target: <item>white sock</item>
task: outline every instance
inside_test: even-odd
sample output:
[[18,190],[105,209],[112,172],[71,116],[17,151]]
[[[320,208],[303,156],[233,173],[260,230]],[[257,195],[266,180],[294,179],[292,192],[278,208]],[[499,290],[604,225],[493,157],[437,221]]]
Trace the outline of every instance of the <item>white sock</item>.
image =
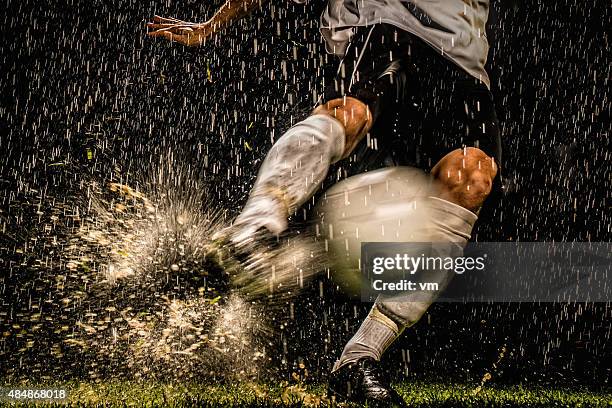
[[330,165],[341,159],[345,146],[345,131],[343,126],[337,119],[325,114],[317,114],[309,117],[293,126],[274,144],[263,163],[247,203],[234,224],[244,226],[236,239],[244,236],[248,237],[253,232],[263,226],[273,233],[278,234],[286,228],[288,216],[312,196],[327,174]]
[[[436,197],[428,197],[422,205],[427,205],[428,220],[415,233],[414,242],[448,243],[449,245],[437,247],[445,250],[449,253],[437,253],[437,256],[443,257],[448,256],[452,257],[461,254],[470,237],[472,229],[478,217],[470,211],[458,205]],[[455,273],[443,270],[436,274],[432,274],[430,279],[435,279],[438,284],[439,290],[434,292],[420,292],[420,291],[390,295],[383,294],[379,295],[375,302],[380,311],[403,327],[409,327],[415,324],[424,314],[428,308],[436,299],[438,295],[448,284]]]
[[369,357],[379,361],[386,349],[392,344],[402,331],[395,322],[386,316],[374,305],[356,333],[349,341],[346,345],[339,360],[334,365],[332,372],[337,370],[344,366],[355,362],[362,358]]
[[[379,295],[371,311],[362,324],[357,332],[347,343],[339,360],[335,363],[333,371],[365,357],[370,357],[379,361],[384,352],[395,340],[404,329],[413,325],[422,317],[428,308],[436,300],[434,295],[427,299],[421,293],[417,293],[414,301],[410,301],[411,294],[402,293],[394,296],[390,295]],[[463,248],[469,239],[471,234],[472,228],[477,219],[476,215],[468,210],[453,203],[434,197],[428,197],[423,204],[428,206],[430,220],[419,230],[415,231],[416,237],[414,242],[445,242],[454,243],[458,248]],[[445,280],[439,287],[443,288],[449,281]],[[443,274],[441,279],[445,279],[448,275]]]

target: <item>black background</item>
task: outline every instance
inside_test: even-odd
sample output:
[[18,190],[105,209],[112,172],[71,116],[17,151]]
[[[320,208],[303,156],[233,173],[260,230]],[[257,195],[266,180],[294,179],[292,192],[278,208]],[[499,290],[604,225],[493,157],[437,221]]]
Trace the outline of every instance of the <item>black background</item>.
[[[6,0],[2,7],[0,150],[2,154],[0,181],[2,234],[0,296],[0,330],[17,322],[16,311],[27,311],[28,298],[48,295],[48,287],[32,283],[41,277],[29,269],[31,257],[14,251],[37,236],[40,217],[52,200],[68,200],[80,190],[82,180],[129,180],[170,150],[206,188],[210,198],[206,206],[226,209],[228,217],[235,215],[246,198],[258,166],[274,138],[309,112],[324,82],[334,71],[334,58],[325,54],[318,30],[318,16],[324,4],[268,4],[202,48],[190,48],[145,38],[145,22],[155,14],[199,22],[210,16],[220,4],[197,1],[81,1],[47,2]],[[506,192],[494,194],[481,214],[473,239],[483,241],[609,241],[610,153],[610,79],[609,42],[610,8],[606,1],[584,2],[565,0],[538,2],[494,2],[489,31],[491,51],[488,65],[503,135]],[[504,345],[509,349],[493,379],[512,383],[527,381],[610,386],[610,305],[483,304],[479,305],[437,305],[390,350],[384,361],[399,375],[440,378],[449,376],[475,382],[490,368]],[[319,297],[319,284],[296,301],[297,316],[275,337],[279,351],[284,340],[288,345],[279,374],[284,376],[303,360],[315,376],[324,375],[369,307],[344,299],[329,282],[323,281],[325,296]],[[0,369],[17,376],[25,370],[13,353],[21,347],[17,339],[0,338]],[[41,349],[20,359],[38,359],[47,354]],[[203,149],[208,148],[208,167],[203,165]],[[48,166],[61,160],[66,166]]]

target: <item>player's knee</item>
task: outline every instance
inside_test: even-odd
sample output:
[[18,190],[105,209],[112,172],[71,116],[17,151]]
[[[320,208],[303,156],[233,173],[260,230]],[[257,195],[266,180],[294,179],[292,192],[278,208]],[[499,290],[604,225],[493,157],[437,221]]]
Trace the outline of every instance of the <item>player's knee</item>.
[[345,97],[332,100],[318,106],[313,112],[313,114],[327,114],[332,116],[341,122],[345,130],[345,149],[343,157],[348,155],[371,128],[372,124],[372,118],[371,113],[367,105],[356,98],[349,97]]
[[463,149],[458,149],[448,154],[437,163],[432,170],[432,174],[438,183],[440,191],[440,197],[460,205],[475,212],[481,207],[484,201],[491,191],[493,182],[498,170],[494,160],[478,148],[468,147]]

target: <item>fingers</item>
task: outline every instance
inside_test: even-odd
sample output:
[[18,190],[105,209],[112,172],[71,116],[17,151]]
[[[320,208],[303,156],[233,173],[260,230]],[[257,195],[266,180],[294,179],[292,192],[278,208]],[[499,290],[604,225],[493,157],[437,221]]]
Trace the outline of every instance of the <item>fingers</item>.
[[152,23],[147,23],[148,28],[156,31],[160,30],[164,30],[164,31],[168,30],[176,33],[181,35],[181,31],[191,32],[194,31],[193,26],[188,26],[166,23],[158,23],[160,24]]
[[154,30],[146,34],[151,37],[163,37],[171,41],[178,42],[185,45],[193,45],[195,37],[193,28],[180,25],[163,23],[159,24],[150,23],[146,26]]
[[157,23],[171,23],[175,24],[180,23],[185,23],[184,21],[176,19],[177,18],[167,18],[156,15],[153,17],[153,21]]
[[169,23],[148,23],[146,24],[148,28],[153,30],[157,30],[161,29],[174,27],[177,24]]
[[191,31],[185,31],[163,30],[159,30],[152,32],[148,33],[148,36],[153,37],[162,37],[167,39],[173,42],[177,42],[187,46],[192,46],[200,44],[202,42],[202,38],[199,33],[194,33]]
[[152,22],[147,23],[147,27],[150,31],[146,34],[150,37],[163,37],[171,41],[178,42],[188,46],[200,44],[203,38],[207,35],[203,29],[201,23],[192,23],[183,21],[173,18],[166,18],[155,15]]
[[[200,24],[196,23],[187,22],[173,18],[168,18],[162,17],[155,15],[153,18],[153,22],[148,22],[147,25],[148,29],[157,30],[171,28],[177,28],[187,30],[189,31],[196,27],[196,26]],[[181,33],[175,31],[177,34]]]
[[153,37],[163,37],[171,41],[178,42],[185,45],[189,45],[189,37],[186,35],[176,34],[170,31],[167,31],[160,30],[148,33],[148,36]]
[[200,23],[187,22],[173,18],[166,18],[158,16],[153,16],[153,22],[146,23],[149,26],[174,26],[195,27],[201,25]]

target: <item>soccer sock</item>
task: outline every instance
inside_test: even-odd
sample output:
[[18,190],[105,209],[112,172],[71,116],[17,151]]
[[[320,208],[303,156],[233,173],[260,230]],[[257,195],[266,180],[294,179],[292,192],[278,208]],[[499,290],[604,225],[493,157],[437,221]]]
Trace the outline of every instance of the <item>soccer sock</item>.
[[386,316],[374,305],[366,318],[362,323],[358,331],[349,341],[346,345],[339,360],[335,364],[332,371],[335,371],[348,364],[353,363],[365,357],[370,357],[378,361],[384,352],[395,340],[402,331],[395,322]]
[[309,117],[290,128],[272,147],[261,167],[256,181],[246,205],[236,221],[236,225],[247,226],[240,233],[240,237],[233,237],[236,241],[249,236],[257,229],[264,226],[273,233],[278,234],[286,228],[287,217],[314,194],[327,174],[330,165],[341,158],[345,147],[345,131],[343,125],[336,119],[326,114],[317,114]]
[[[444,258],[460,256],[471,235],[472,228],[478,218],[476,214],[458,205],[436,197],[428,197],[424,203],[428,209],[428,220],[415,233],[414,242],[448,243],[448,245],[437,246],[437,256]],[[415,324],[423,315],[431,304],[436,300],[437,296],[448,284],[455,274],[451,271],[441,270],[437,272],[429,271],[431,280],[438,283],[439,290],[435,292],[424,292],[420,291],[401,293],[394,295],[380,294],[376,300],[376,304],[381,313],[404,327],[409,327]]]
[[[435,301],[436,295],[429,295],[418,292],[416,293],[403,293],[396,295],[379,295],[371,311],[362,324],[357,332],[346,345],[340,358],[334,365],[333,371],[365,357],[370,357],[378,361],[386,349],[391,345],[404,329],[413,325],[422,317],[430,305]],[[478,218],[475,214],[464,208],[450,202],[434,197],[428,197],[422,205],[427,205],[429,212],[428,221],[415,232],[414,242],[445,242],[452,243],[448,248],[452,252],[446,255],[451,256],[458,250],[462,250],[470,237],[473,225]],[[446,273],[440,273],[440,287],[444,288],[452,276]]]

